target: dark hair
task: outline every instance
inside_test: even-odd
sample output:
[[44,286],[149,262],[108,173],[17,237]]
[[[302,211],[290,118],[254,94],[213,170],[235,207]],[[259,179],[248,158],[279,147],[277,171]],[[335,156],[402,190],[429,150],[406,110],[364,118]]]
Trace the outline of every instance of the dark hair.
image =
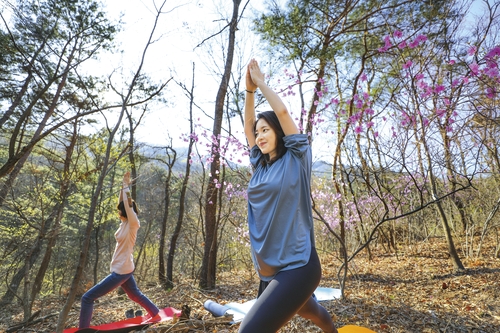
[[[127,215],[125,207],[124,201],[120,201],[118,205],[117,204],[117,208],[120,212],[120,215],[126,218],[127,218]],[[132,201],[132,205],[133,209],[134,210],[136,214],[138,214],[138,210],[137,205],[135,201]]]
[[269,154],[264,154],[264,158],[260,162],[263,166],[270,165],[280,158],[286,153],[287,149],[284,144],[283,138],[285,135],[278,118],[274,111],[265,111],[257,114],[257,118],[254,127],[254,132],[256,131],[256,127],[257,123],[260,119],[264,119],[274,131],[277,137],[276,156],[272,159],[270,159]]

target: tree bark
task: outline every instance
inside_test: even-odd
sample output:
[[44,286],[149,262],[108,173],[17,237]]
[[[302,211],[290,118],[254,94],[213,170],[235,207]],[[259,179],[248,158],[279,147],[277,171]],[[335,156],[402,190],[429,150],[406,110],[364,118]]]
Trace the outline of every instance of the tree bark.
[[213,141],[211,146],[211,150],[213,161],[210,167],[211,172],[205,195],[206,200],[205,205],[205,236],[204,253],[202,263],[200,278],[200,287],[206,289],[211,289],[215,287],[216,283],[216,268],[218,247],[217,238],[218,225],[217,210],[218,189],[216,186],[219,182],[220,158],[220,137],[222,125],[225,98],[231,73],[232,64],[234,56],[235,36],[237,29],[239,6],[242,0],[233,0],[233,10],[231,22],[229,24],[229,40],[224,73],[219,88],[216,99],[213,132]]
[[[176,152],[172,148],[166,147],[166,154],[169,161],[167,164],[168,168],[167,177],[165,181],[164,189],[165,193],[164,202],[164,208],[163,217],[161,225],[160,242],[158,258],[159,260],[159,281],[165,289],[169,287],[169,282],[167,279],[165,264],[165,245],[167,225],[169,215],[170,199],[170,189],[173,163],[170,159],[169,150],[171,150],[176,157]],[[175,156],[173,161],[175,162]]]
[[193,73],[191,89],[187,92],[190,99],[189,119],[190,125],[190,132],[186,166],[179,199],[179,211],[176,225],[170,241],[170,246],[167,258],[167,288],[169,289],[173,288],[173,263],[178,239],[180,235],[184,218],[186,194],[191,170],[191,156],[192,150],[195,140],[193,136],[194,132],[193,119],[194,91],[194,86],[195,82],[194,78],[195,72],[195,66],[193,62]]

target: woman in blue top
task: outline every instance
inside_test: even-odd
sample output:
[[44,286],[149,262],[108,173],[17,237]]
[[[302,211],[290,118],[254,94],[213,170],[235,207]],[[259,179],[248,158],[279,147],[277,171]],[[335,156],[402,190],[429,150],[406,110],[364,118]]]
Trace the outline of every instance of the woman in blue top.
[[[301,134],[283,102],[279,97],[266,83],[256,60],[252,59],[247,67],[244,129],[251,150],[250,159],[254,169],[248,188],[248,216],[252,258],[262,283],[259,297],[241,324],[239,333],[257,333],[276,332],[296,314],[312,321],[325,332],[338,333],[328,312],[313,299],[312,295],[319,283],[321,276],[321,266],[315,249],[310,188],[312,156],[307,135]],[[274,111],[260,112],[256,118],[254,95],[258,87]]]

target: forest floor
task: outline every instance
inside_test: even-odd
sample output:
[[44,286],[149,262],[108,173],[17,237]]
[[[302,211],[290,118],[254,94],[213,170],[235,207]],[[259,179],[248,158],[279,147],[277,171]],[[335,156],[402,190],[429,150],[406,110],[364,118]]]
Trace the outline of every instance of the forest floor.
[[[466,332],[481,333],[500,333],[500,259],[493,259],[493,248],[484,248],[485,257],[477,259],[462,259],[466,272],[454,273],[444,244],[429,241],[411,253],[388,254],[373,253],[373,258],[370,262],[365,254],[361,254],[352,261],[345,292],[345,299],[320,302],[331,314],[338,327],[346,325],[357,325],[369,328],[379,333],[393,332],[402,333]],[[180,310],[185,304],[191,309],[189,320],[175,323],[158,323],[141,332],[237,332],[239,324],[230,325],[228,318],[215,318],[203,308],[203,303],[209,298],[223,304],[231,302],[243,302],[255,298],[258,287],[258,280],[248,272],[232,272],[218,275],[217,289],[208,291],[197,289],[197,281],[185,280],[168,292],[157,286],[140,286],[143,292],[147,295],[160,307],[173,307]],[[63,305],[64,298],[47,297],[35,305],[34,311],[41,310],[38,317],[45,320],[13,330],[8,330],[22,321],[23,312],[21,306],[12,306],[0,312],[0,332],[55,332],[57,316]],[[131,308],[138,309],[137,305],[115,291],[101,298],[95,306],[92,324],[96,325],[124,319],[126,310]],[[329,263],[320,252],[323,268],[323,276],[320,286],[338,288],[338,283],[336,278],[338,263]],[[279,332],[322,332],[311,323],[296,316]],[[78,326],[80,301],[76,301],[66,323],[68,328]]]

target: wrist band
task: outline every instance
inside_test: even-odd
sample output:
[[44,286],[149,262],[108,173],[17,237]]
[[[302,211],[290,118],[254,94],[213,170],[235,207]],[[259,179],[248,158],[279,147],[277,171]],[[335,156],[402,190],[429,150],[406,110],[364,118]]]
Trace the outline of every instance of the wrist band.
[[255,93],[255,91],[246,90],[246,92],[251,93]]

